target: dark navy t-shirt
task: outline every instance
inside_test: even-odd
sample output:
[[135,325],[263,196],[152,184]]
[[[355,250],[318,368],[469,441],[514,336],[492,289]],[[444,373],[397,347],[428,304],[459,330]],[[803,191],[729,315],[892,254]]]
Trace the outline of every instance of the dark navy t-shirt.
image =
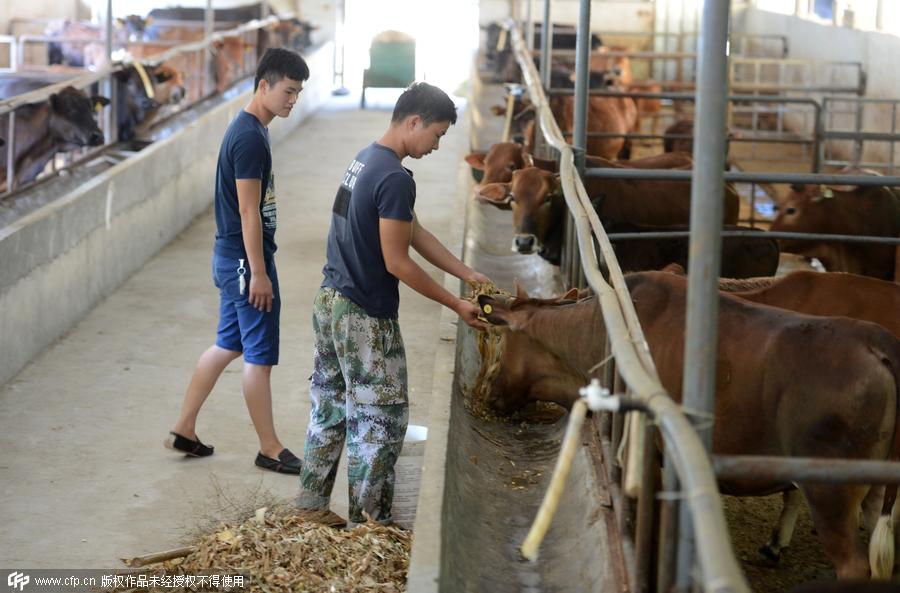
[[216,173],[215,210],[217,229],[215,244],[215,253],[228,258],[247,258],[244,246],[236,185],[236,179],[257,179],[261,180],[260,212],[262,227],[264,257],[269,260],[277,249],[274,239],[277,219],[276,212],[275,186],[272,171],[272,160],[268,132],[255,116],[242,109],[226,130],[219,152]]
[[372,317],[397,318],[399,305],[398,279],[389,273],[385,264],[380,242],[379,219],[384,218],[412,222],[416,191],[411,171],[404,168],[395,152],[387,147],[374,143],[361,151],[347,168],[335,199],[327,246],[327,262],[323,270],[325,277],[322,285],[333,288],[363,308]]

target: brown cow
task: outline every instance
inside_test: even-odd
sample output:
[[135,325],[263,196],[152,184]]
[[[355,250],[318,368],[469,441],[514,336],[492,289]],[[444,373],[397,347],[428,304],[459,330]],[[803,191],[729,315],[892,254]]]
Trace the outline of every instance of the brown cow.
[[[104,137],[94,117],[99,108],[110,103],[106,97],[96,96],[88,97],[81,91],[69,86],[50,96],[47,101],[27,105],[17,108],[14,143],[12,147],[7,143],[0,152],[0,162],[7,162],[7,150],[13,149],[15,171],[14,186],[19,186],[37,177],[56,153],[84,146],[98,146],[103,144]],[[26,79],[5,79],[0,86],[0,98],[8,98],[46,86],[52,82],[30,78]],[[7,185],[7,172],[5,167],[0,167],[0,186],[5,192]],[[0,116],[0,129],[6,134],[8,116]]]
[[215,77],[216,81],[216,89],[220,94],[237,81],[252,74],[255,64],[249,63],[254,61],[255,45],[244,41],[242,37],[229,35],[213,43]]
[[[558,176],[536,167],[513,171],[511,183],[495,183],[484,186],[476,196],[479,200],[503,209],[512,209],[516,232],[515,247],[521,254],[537,252],[544,258],[558,266],[561,257],[563,219],[565,207]],[[660,226],[690,223],[690,183],[675,181],[619,180],[591,177],[585,180],[585,187],[601,220]],[[739,198],[732,185],[726,185],[723,224],[736,224],[738,215]],[[611,161],[605,161],[607,167],[626,168]]]
[[[607,51],[626,52],[630,49],[623,46],[604,46],[598,51],[591,54],[589,61],[589,70],[594,71],[608,72],[611,86],[620,88],[625,91],[639,93],[658,93],[662,92],[662,87],[657,81],[649,80],[635,81],[633,74],[629,56],[609,56]],[[640,122],[646,117],[652,117],[650,133],[656,134],[658,120],[656,116],[661,110],[662,104],[660,99],[639,97],[634,99],[637,111],[637,118],[633,132],[640,132]]]
[[[714,453],[722,455],[781,455],[882,460],[899,458],[900,341],[879,325],[840,317],[815,317],[764,306],[722,295],[719,304],[715,416],[712,439]],[[488,295],[478,297],[488,322],[507,326],[498,376],[491,387],[488,403],[499,409],[518,407],[530,400],[551,401],[569,407],[578,396],[578,387],[587,383],[598,361],[604,359],[605,327],[598,302],[594,297],[571,305],[551,306],[518,299],[510,305]],[[661,381],[676,402],[682,399],[687,284],[684,278],[662,272],[644,272],[625,276],[633,303]],[[809,504],[818,537],[840,578],[866,578],[869,572],[865,549],[857,537],[859,508],[869,486],[801,483],[800,488]],[[719,482],[722,493],[741,496],[761,496],[789,489],[792,484],[778,481],[732,480]]]
[[[839,185],[831,186],[794,185],[791,192],[777,205],[777,215],[769,228],[773,231],[900,237],[900,199],[887,187]],[[827,270],[848,272],[888,280],[895,280],[896,252],[897,246],[859,243],[835,243],[785,239],[780,241],[782,251],[797,253],[820,260]]]
[[838,272],[825,272],[799,271],[780,278],[755,278],[752,288],[746,288],[744,284],[724,278],[720,280],[719,289],[742,299],[811,315],[828,316],[843,316],[876,323],[888,330],[900,339],[900,285],[870,277]]
[[[765,278],[753,279],[753,286],[723,278],[719,283],[719,288],[743,299],[806,314],[824,316],[841,316],[877,323],[900,339],[900,285],[864,276],[844,273],[824,273],[808,271],[799,271],[780,278]],[[769,542],[760,551],[766,556],[777,561],[783,548],[788,547],[801,501],[798,495],[786,494],[779,525],[774,529]],[[874,499],[868,502],[865,516],[867,531],[871,531],[880,508],[872,507],[878,502],[877,497],[881,489],[873,489]]]
[[[622,134],[618,137],[587,137],[586,154],[596,155],[611,159],[617,158],[626,146],[626,135],[634,129],[637,121],[637,109],[633,100],[627,97],[590,96],[588,101],[587,132]],[[533,105],[526,99],[517,99],[513,108],[515,125],[513,131],[524,135],[524,141],[531,151],[535,144],[535,126]],[[574,129],[574,97],[570,95],[554,95],[549,98],[549,105],[555,119],[563,133],[570,132]],[[506,107],[495,107],[491,111],[497,115],[505,115]]]
[[[487,152],[474,151],[464,158],[475,169],[485,171],[481,180],[482,185],[497,182],[507,182],[511,181],[513,171],[529,166],[536,166],[555,173],[559,170],[556,160],[541,159],[531,155],[522,144],[514,142],[495,143]],[[665,153],[626,161],[617,161],[618,165],[626,168],[661,169],[691,168],[693,163],[691,155],[686,153]],[[585,162],[587,167],[605,167],[609,161],[603,158],[586,155]]]
[[694,124],[693,120],[686,120],[682,119],[675,122],[664,130],[663,147],[665,152],[687,152],[692,154],[693,150],[693,134]]
[[[585,153],[615,160],[626,147],[625,135],[634,130],[637,123],[637,110],[634,100],[628,97],[589,96],[587,104],[587,132],[622,134],[621,137],[587,137]],[[573,95],[554,95],[549,98],[550,109],[563,132],[574,130],[575,101]],[[615,87],[609,87],[612,91]]]

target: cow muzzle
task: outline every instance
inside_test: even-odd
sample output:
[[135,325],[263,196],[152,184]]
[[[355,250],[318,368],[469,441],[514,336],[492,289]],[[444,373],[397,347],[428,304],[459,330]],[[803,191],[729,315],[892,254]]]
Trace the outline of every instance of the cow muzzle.
[[512,251],[524,254],[529,254],[534,253],[540,250],[540,243],[535,235],[529,234],[517,233],[513,240]]

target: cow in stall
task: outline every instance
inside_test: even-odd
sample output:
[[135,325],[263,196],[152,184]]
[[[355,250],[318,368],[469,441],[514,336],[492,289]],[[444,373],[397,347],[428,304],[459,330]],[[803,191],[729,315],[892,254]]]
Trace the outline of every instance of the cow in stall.
[[[105,27],[99,24],[69,19],[50,22],[45,30],[45,36],[53,38],[76,39],[83,39],[83,42],[73,41],[52,41],[47,44],[48,56],[47,61],[49,65],[61,65],[80,68],[95,69],[106,62],[106,44],[102,41],[105,36]],[[138,15],[130,15],[124,18],[118,18],[114,21],[113,38],[113,50],[122,49],[128,42],[144,41],[147,21]]]
[[[684,152],[693,153],[693,139],[694,121],[691,119],[679,119],[665,129],[663,136],[663,146],[664,152]],[[728,154],[729,148],[729,140],[740,137],[740,133],[730,127],[727,131],[725,152],[726,150],[726,170],[731,170],[733,165]]]
[[[752,278],[747,280],[719,279],[719,289],[741,299],[805,314],[832,317],[839,316],[876,323],[900,339],[900,285],[865,276],[833,272],[798,271],[779,278]],[[802,502],[798,489],[784,492],[784,508],[768,542],[759,549],[761,553],[772,560],[779,561],[783,550],[789,545]],[[878,504],[884,487],[873,487],[863,504],[863,515],[866,531],[873,532],[878,512],[881,508]],[[684,275],[684,268],[669,265],[665,271]]]
[[239,80],[253,74],[255,65],[255,58],[256,46],[243,40],[242,36],[227,35],[213,43],[214,69],[217,92],[222,93]]
[[117,87],[117,118],[118,140],[129,141],[145,131],[162,108],[168,105],[175,105],[182,101],[186,95],[182,73],[167,62],[156,66],[143,65],[139,62],[133,62],[114,74]]
[[[186,26],[184,21],[192,21],[202,25],[205,19],[205,8],[175,6],[150,10],[148,18],[157,22],[148,27],[148,39],[155,39],[193,41],[202,39],[204,31],[203,26]],[[295,17],[279,17],[278,22],[259,29],[257,44],[259,57],[269,47],[286,47],[300,52],[312,45],[312,34],[319,27]],[[266,3],[256,3],[246,5],[213,10],[217,28],[233,28],[253,20],[260,20],[276,12]],[[181,21],[181,24],[167,24],[166,21]]]
[[[760,305],[722,294],[719,299],[718,335],[712,451],[720,455],[766,455],[883,460],[900,458],[900,340],[876,324],[842,317],[816,317]],[[595,297],[568,304],[528,299],[526,294],[512,300],[482,294],[479,299],[486,320],[504,328],[498,375],[490,387],[487,403],[498,410],[511,410],[533,400],[550,401],[569,408],[605,356],[605,326],[599,303]],[[687,280],[661,271],[626,275],[626,283],[661,382],[675,401],[682,401]],[[804,483],[799,485],[810,507],[818,538],[841,579],[867,578],[870,571],[864,546],[857,536],[860,507],[869,486]],[[737,496],[762,496],[790,489],[793,484],[778,481],[732,480],[718,482],[722,493]],[[881,554],[880,545],[893,545],[873,538],[873,554]],[[886,496],[883,508],[889,513],[896,497]]]
[[[840,185],[792,185],[790,193],[777,203],[777,214],[770,227],[771,231],[871,236],[900,237],[900,197],[889,188],[881,186],[859,186],[844,184]],[[900,281],[897,270],[897,246],[862,243],[843,243],[789,239],[781,239],[780,244],[783,251],[796,253],[819,260],[827,270],[848,272],[888,280]],[[849,169],[844,173],[861,171]]]
[[[551,263],[559,265],[562,250],[563,224],[566,208],[558,175],[534,166],[512,172],[512,182],[485,184],[475,196],[479,201],[504,209],[512,209],[515,229],[514,248],[521,253],[536,252]],[[590,177],[584,180],[585,188],[602,222],[625,222],[635,224],[665,226],[690,223],[691,188],[689,182],[673,181],[606,179]],[[723,224],[737,224],[739,197],[731,184],[726,184],[724,193]],[[606,161],[604,166],[612,168],[629,168],[612,161]]]
[[[610,72],[609,81],[611,87],[634,93],[662,93],[662,86],[655,80],[635,80],[633,74],[629,57],[618,55],[609,55],[609,52],[627,52],[629,48],[622,46],[605,46],[592,53],[589,59],[589,68],[591,72]],[[634,101],[637,109],[637,117],[633,131],[637,133],[640,132],[640,123],[644,118],[651,117],[650,134],[657,134],[658,114],[661,110],[663,104],[659,98],[635,97]]]
[[[98,146],[103,144],[104,137],[95,119],[96,113],[104,106],[109,104],[109,98],[94,95],[89,97],[79,90],[69,86],[50,96],[46,101],[25,105],[16,109],[15,137],[11,147],[9,139],[0,152],[0,162],[7,163],[7,154],[10,149],[14,150],[13,158],[15,173],[14,185],[18,187],[37,177],[57,152],[62,152],[85,146]],[[0,81],[0,99],[9,98],[47,86],[53,83],[33,78],[8,78]],[[0,186],[4,191],[8,188],[6,167],[0,167]],[[8,115],[0,116],[0,133],[6,134],[8,127]]]
[[[629,146],[625,135],[634,130],[637,123],[637,111],[634,101],[627,97],[590,96],[587,103],[587,133],[603,133],[620,135],[611,137],[588,137],[586,143],[587,154],[613,159],[622,156],[627,159],[629,152]],[[535,115],[533,106],[527,99],[517,98],[513,105],[513,116],[516,123],[515,130],[523,135],[526,144],[532,151],[535,144]],[[551,95],[548,100],[553,115],[563,133],[574,129],[574,95]],[[553,70],[551,74],[551,87],[556,88],[569,89],[574,88],[570,72],[562,70]],[[594,88],[610,88],[608,75],[603,72],[591,72],[589,84]],[[505,115],[507,107],[493,107],[492,112],[497,115]]]
[[[554,173],[558,171],[558,165],[555,160],[541,159],[530,154],[524,145],[514,142],[494,143],[487,152],[473,151],[464,158],[473,169],[483,171],[481,185],[497,182],[509,182],[512,178],[512,172],[530,166],[535,166]],[[662,169],[691,168],[693,164],[692,155],[685,153],[670,153],[650,156],[639,159],[616,162],[625,168]],[[609,163],[608,159],[586,155],[585,162],[587,167],[603,167]]]

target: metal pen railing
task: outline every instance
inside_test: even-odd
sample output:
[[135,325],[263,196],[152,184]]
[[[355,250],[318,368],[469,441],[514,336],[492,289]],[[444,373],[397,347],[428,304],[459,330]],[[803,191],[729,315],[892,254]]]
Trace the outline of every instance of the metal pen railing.
[[[518,61],[539,117],[540,127],[546,140],[560,154],[560,177],[564,196],[575,222],[574,237],[579,247],[581,269],[588,283],[598,296],[607,328],[609,350],[615,357],[615,366],[629,392],[650,410],[666,445],[667,453],[682,483],[697,541],[701,579],[707,592],[745,592],[749,589],[731,549],[721,501],[710,460],[690,423],[659,382],[648,348],[612,248],[575,168],[573,152],[563,138],[550,110],[536,71],[518,30],[513,28],[512,37]],[[652,509],[653,491],[645,486],[640,492],[638,505],[643,511],[637,538],[642,545],[632,548],[629,572],[633,579],[640,579],[638,567],[647,565],[648,546],[647,519]],[[598,255],[608,264],[612,285],[606,283],[600,269]],[[613,492],[614,504],[621,518],[624,501],[621,492]],[[650,432],[646,431],[643,443],[647,444]],[[608,456],[612,449],[607,442],[605,449]],[[645,456],[645,462],[650,464],[652,456]],[[612,427],[604,436],[609,438]]]
[[[538,76],[520,41],[514,38],[518,61],[540,114],[539,121],[546,143],[560,154],[560,176],[572,223],[567,229],[561,271],[568,285],[582,285],[585,278],[596,292],[599,283],[595,277],[598,255],[606,265],[615,291],[619,288],[620,269],[612,253],[607,250],[608,240],[577,176],[573,180],[571,148],[560,141],[560,134],[541,89],[536,83]],[[640,556],[646,548],[638,543],[646,540],[647,507],[646,494],[641,488],[636,493],[636,508],[629,507],[626,485],[618,486],[620,474],[610,463],[611,457],[627,431],[619,415],[611,418],[604,414],[600,423],[607,472],[612,485],[611,493],[621,532],[629,537],[631,527],[625,513],[636,513],[636,536],[623,545],[631,579],[631,589],[642,590]],[[821,460],[794,458],[763,458],[751,456],[715,456],[715,467],[725,475],[758,480],[760,475],[755,473],[761,463],[769,463],[768,475],[793,476],[793,480],[814,479],[823,475]],[[828,184],[853,184],[867,186],[900,186],[900,177],[886,177],[851,175],[746,173],[716,173],[724,181],[771,183]],[[847,484],[874,482],[882,484],[900,482],[900,464],[888,462],[856,464],[856,460],[835,460],[828,482]],[[610,178],[692,180],[692,173],[684,171],[597,169],[587,169],[583,175]],[[610,342],[606,351],[616,355],[616,368],[606,367],[605,382],[615,393],[627,389],[630,395],[638,389],[623,367],[622,347]],[[830,239],[871,243],[899,244],[899,239],[886,237],[860,237],[770,233],[769,238],[796,237],[818,240]],[[661,554],[671,553],[665,549],[677,539],[679,530],[671,516],[666,516],[670,501],[664,498],[661,530],[663,543]],[[673,581],[672,559],[661,557],[658,572],[659,590],[667,590]],[[678,582],[682,587],[691,579],[692,554],[678,556]],[[704,538],[698,530],[695,538],[680,538],[678,548],[696,546],[702,573],[705,552],[700,547]],[[664,473],[664,489],[671,494],[678,490],[683,468],[673,459],[678,474]],[[854,132],[860,140],[894,141],[893,134],[859,132]],[[629,448],[647,453],[648,430],[632,440]],[[860,86],[844,87],[851,94],[864,92],[864,73],[859,69]],[[629,322],[630,303],[626,295],[618,300],[623,314]],[[586,129],[576,127],[573,144],[583,146]],[[583,108],[587,93],[575,97],[576,111]],[[704,406],[698,406],[697,413],[705,417],[713,412]],[[849,137],[850,132],[830,132],[833,138]],[[635,339],[640,340],[640,331],[629,327]],[[823,137],[820,117],[815,132]],[[691,527],[696,529],[697,516],[691,516]],[[550,64],[548,56],[543,54],[541,64]],[[638,473],[646,475],[647,455],[644,455],[644,470]],[[695,459],[710,460],[705,453]],[[576,198],[572,198],[569,191],[573,185]],[[607,321],[609,333],[616,329]],[[838,87],[819,88],[830,92]],[[705,575],[700,579],[706,587]],[[601,290],[609,290],[604,283]],[[608,313],[604,306],[604,320]],[[702,241],[710,239],[704,234]]]

